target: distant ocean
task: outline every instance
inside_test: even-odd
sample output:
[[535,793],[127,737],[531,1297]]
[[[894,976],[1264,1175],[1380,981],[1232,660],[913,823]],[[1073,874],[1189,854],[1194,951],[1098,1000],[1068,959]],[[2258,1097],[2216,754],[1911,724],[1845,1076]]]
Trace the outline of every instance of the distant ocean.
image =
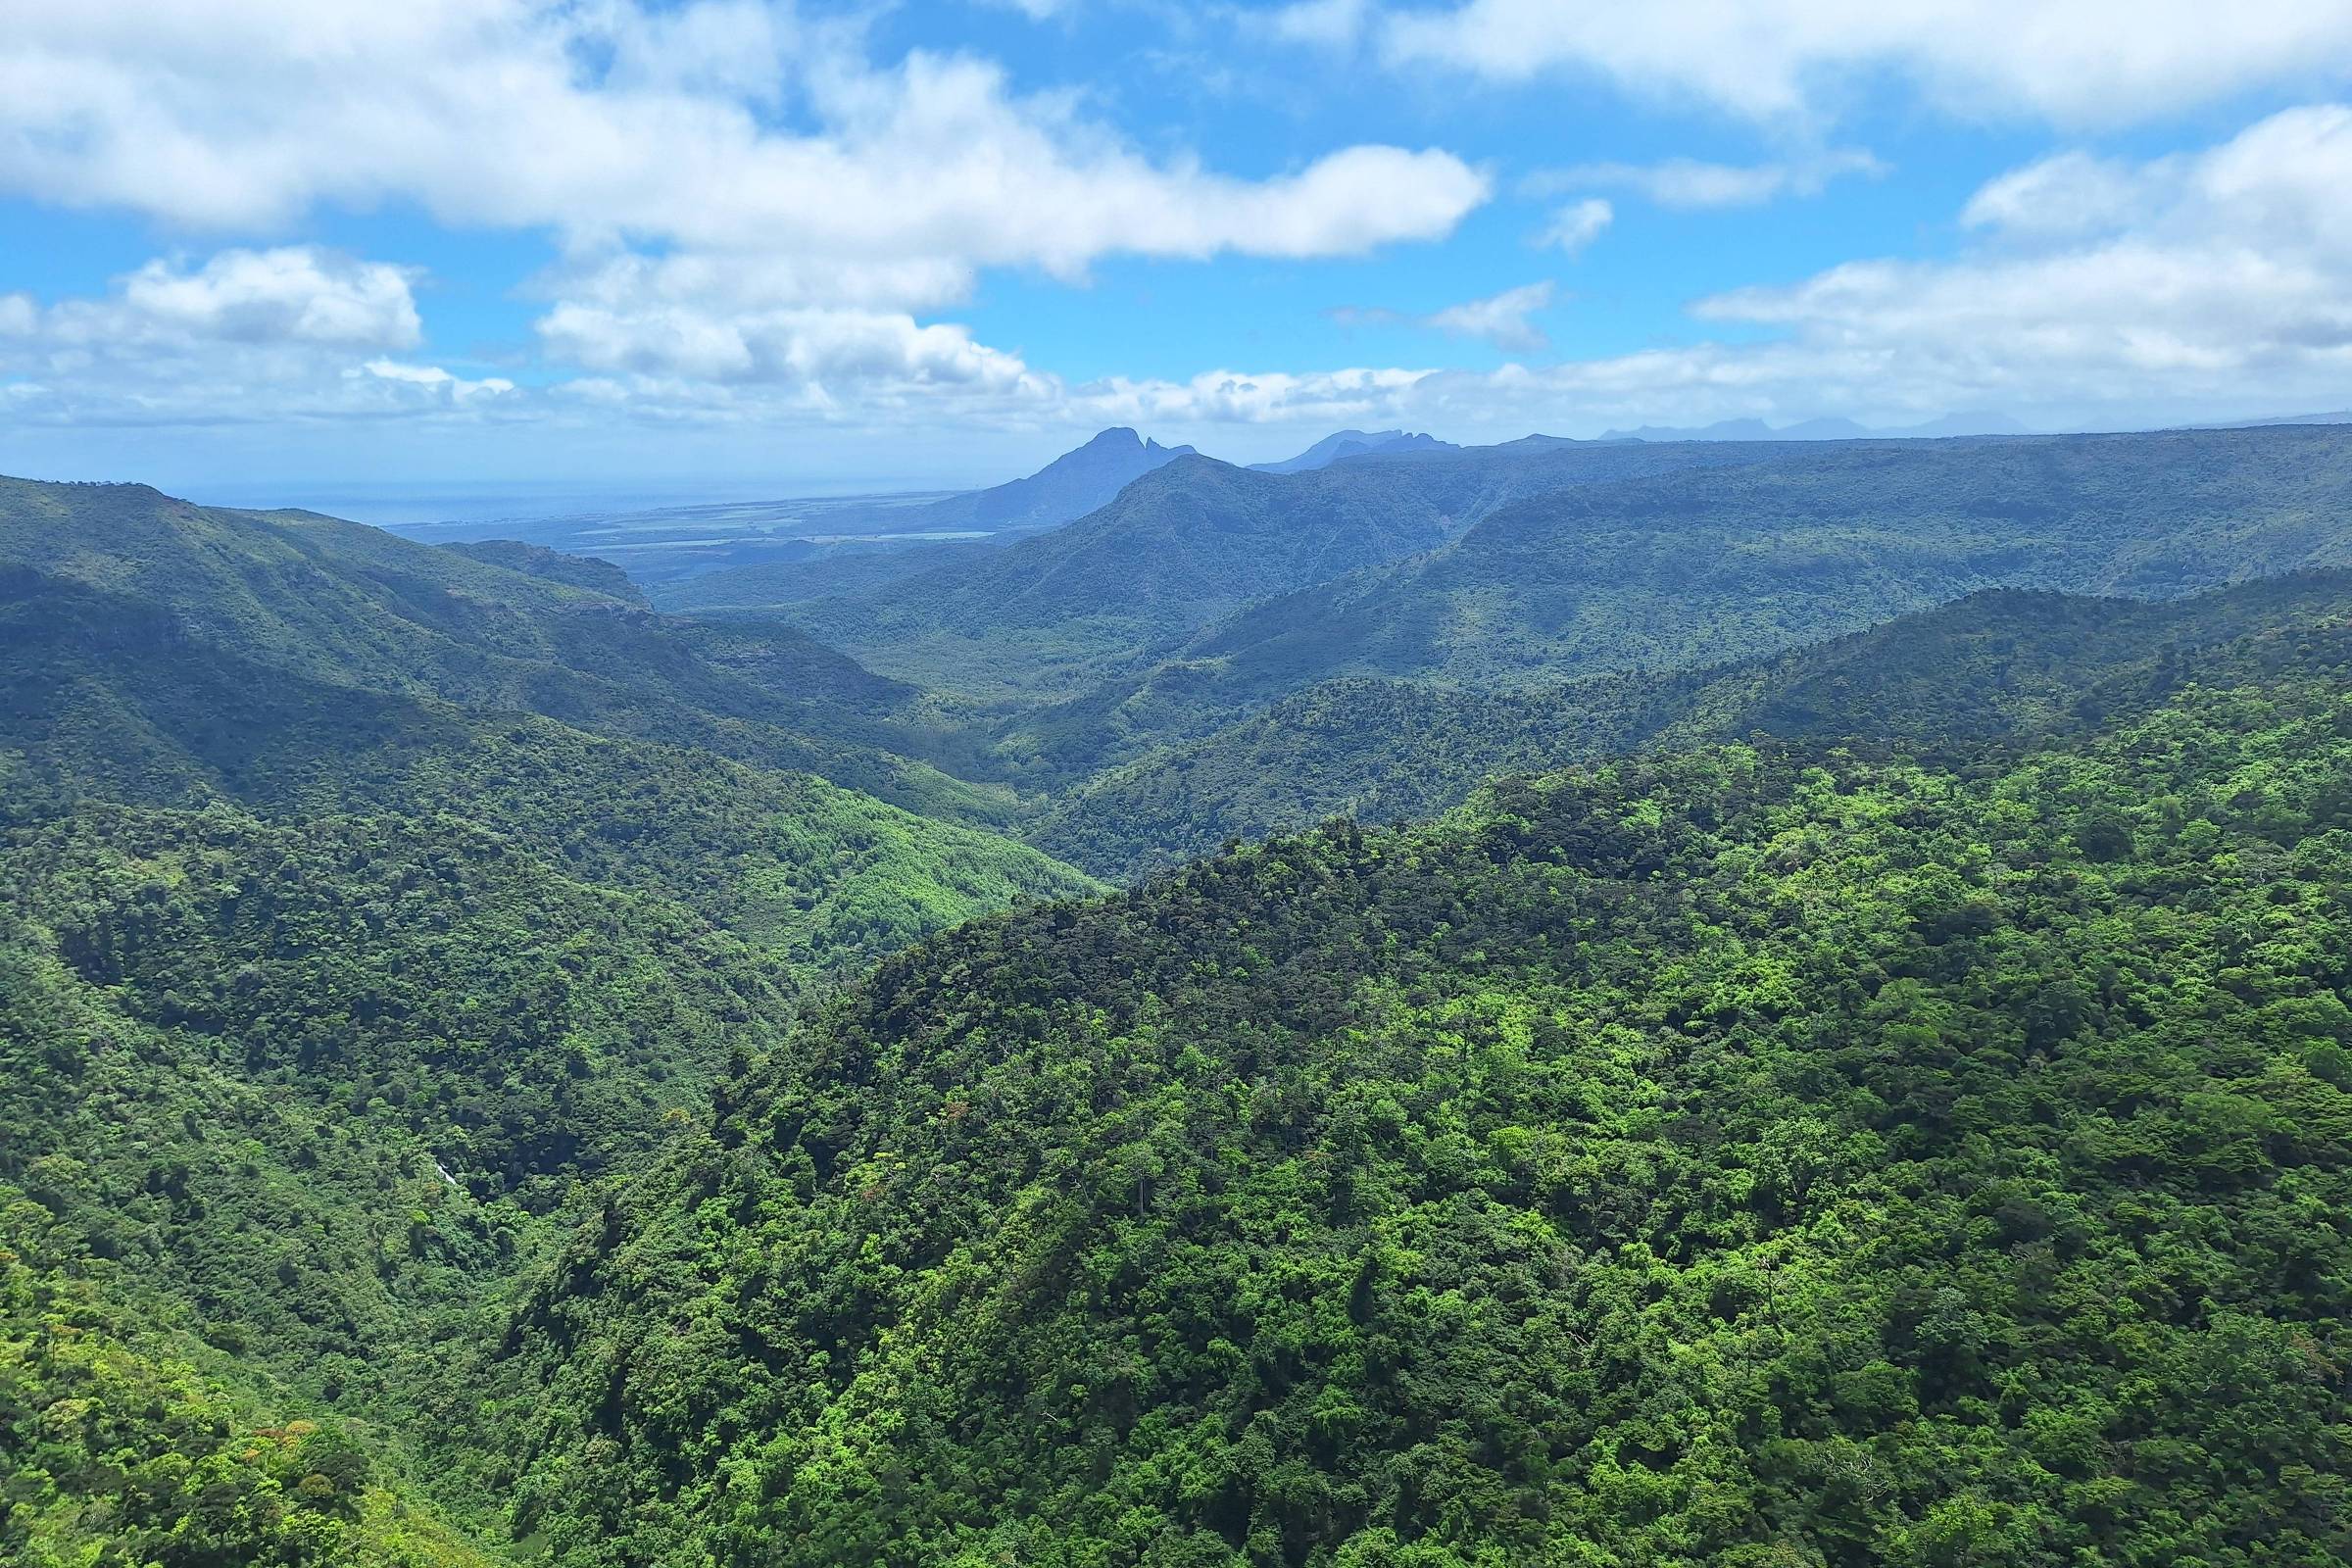
[[443,482],[355,484],[349,481],[290,481],[250,484],[193,485],[183,494],[200,504],[261,510],[299,509],[384,526],[604,515],[716,504],[905,493],[909,487],[884,480],[824,485],[806,481],[721,478],[602,482],[529,481],[462,484]]

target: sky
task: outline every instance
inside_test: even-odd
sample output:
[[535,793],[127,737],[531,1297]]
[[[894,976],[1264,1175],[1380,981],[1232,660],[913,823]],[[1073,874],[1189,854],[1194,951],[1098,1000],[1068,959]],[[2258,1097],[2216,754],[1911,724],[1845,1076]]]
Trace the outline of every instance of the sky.
[[864,4],[734,0],[10,0],[0,37],[0,473],[147,481],[259,502],[369,486],[625,488],[649,496],[933,488],[1008,478],[1110,424],[1244,462],[1282,457],[1340,426],[1423,429],[1462,442],[1738,418],[1847,417],[1886,427],[1990,410],[2033,429],[2119,429],[2352,407],[2352,0],[954,0]]

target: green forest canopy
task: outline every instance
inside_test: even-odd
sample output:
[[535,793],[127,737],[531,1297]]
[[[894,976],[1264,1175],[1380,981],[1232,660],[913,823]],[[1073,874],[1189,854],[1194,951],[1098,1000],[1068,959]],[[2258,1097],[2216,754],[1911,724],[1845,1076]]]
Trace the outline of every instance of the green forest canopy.
[[[1766,471],[1728,449],[1679,479],[1674,453],[1585,455],[1576,494],[1526,490],[1543,454],[1456,457],[1413,482],[1446,541],[1426,557],[1314,581],[1312,531],[1202,599],[1155,593],[1121,624],[1005,606],[1095,687],[996,711],[874,673],[771,616],[693,624],[646,611],[610,569],[523,547],[434,552],[328,518],[197,509],[137,487],[0,486],[0,1557],[37,1564],[1134,1564],[1285,1568],[1516,1564],[2323,1564],[2347,1556],[2346,1468],[2352,725],[2342,582],[2314,573],[2159,605],[1996,592],[1795,652],[1770,652],[1991,580],[2175,593],[2335,558],[2341,435],[2293,433],[1832,451]],[[1641,511],[1687,554],[1723,532],[1713,495],[1816,531],[1740,545],[1640,648],[1603,647],[1656,606],[1593,520]],[[1180,462],[1139,502],[1036,553],[1080,599],[1181,539]],[[1427,817],[1422,826],[1331,825],[1200,860],[1114,896],[1002,828],[1119,876],[1336,811]],[[1338,530],[1395,479],[1316,480]],[[1250,476],[1235,524],[1279,524],[1269,476]],[[1677,637],[1757,657],[1690,670]],[[985,652],[987,593],[950,629]]]

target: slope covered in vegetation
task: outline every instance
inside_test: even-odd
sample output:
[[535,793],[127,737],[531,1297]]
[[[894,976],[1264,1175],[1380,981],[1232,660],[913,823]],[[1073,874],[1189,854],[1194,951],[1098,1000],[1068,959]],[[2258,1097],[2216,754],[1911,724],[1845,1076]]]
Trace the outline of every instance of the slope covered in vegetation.
[[305,1418],[280,1421],[256,1413],[252,1397],[190,1365],[169,1335],[108,1294],[122,1271],[91,1255],[74,1231],[15,1190],[0,1184],[0,1452],[10,1463],[0,1501],[0,1556],[24,1568],[74,1568],[93,1563],[167,1563],[178,1568],[295,1568],[348,1564],[378,1568],[493,1568],[501,1560],[479,1552],[413,1498],[389,1488],[379,1460],[362,1441]]
[[1970,771],[1734,745],[1500,786],[1436,827],[1372,835],[1346,826],[1239,853],[1100,905],[1024,910],[946,934],[886,964],[720,1102],[720,1115],[571,1245],[517,1326],[497,1424],[519,1430],[518,1514],[565,1562],[1344,1564],[2329,1564],[2345,1555],[2352,1186],[2352,714],[2331,677],[2207,691],[2059,749]]
[[[1066,701],[1015,716],[1003,726],[1007,754],[1031,777],[1058,787],[1164,746],[1200,738],[1311,685],[1340,677],[1406,677],[1492,691],[1542,685],[1586,674],[1716,663],[1841,635],[1994,586],[2163,598],[2269,574],[2352,564],[2352,436],[2338,426],[1969,442],[1791,444],[1779,459],[1551,490],[1496,510],[1444,548],[1261,600]],[[1354,474],[1386,467],[1373,459],[1334,470]]]
[[813,986],[925,934],[1024,899],[1090,892],[1088,878],[987,831],[920,816],[818,776],[840,771],[956,815],[1000,813],[1006,799],[864,744],[856,728],[907,695],[785,627],[676,624],[630,606],[574,562],[427,550],[330,519],[211,512],[135,488],[7,484],[0,501],[0,1183],[13,1184],[0,1385],[0,1555],[46,1565],[466,1564],[477,1560],[416,1500],[428,1494],[482,1540],[502,1534],[454,1449],[420,1457],[436,1433],[473,1430],[468,1376],[515,1289],[574,1220],[584,1193],[632,1169],[708,1112],[713,1084],[775,1049]]
[[1322,683],[1208,737],[1110,772],[1062,799],[1032,835],[1051,852],[1108,876],[1132,876],[1214,851],[1221,843],[1304,828],[1336,815],[1375,822],[1425,819],[1459,803],[1487,778],[1649,749],[1743,739],[1753,734],[1940,756],[1964,755],[1990,742],[2053,736],[2139,707],[2188,682],[2238,681],[2289,668],[2351,667],[2352,574],[2316,572],[2263,580],[2175,601],[2136,601],[1995,589],[1833,641],[1725,665],[1595,676],[1541,690],[1492,690],[1362,677]]
[[[38,796],[182,807],[225,798],[284,822],[322,812],[456,813],[524,844],[577,875],[664,894],[813,969],[849,966],[923,933],[1026,897],[1085,892],[1088,881],[1031,850],[958,821],[1004,816],[1011,797],[839,737],[826,720],[811,734],[785,725],[904,702],[908,694],[785,627],[673,622],[574,588],[317,518],[334,547],[307,554],[307,533],[288,544],[269,520],[153,502],[137,487],[23,486],[18,493],[56,511],[54,531],[40,531],[36,505],[0,513],[0,538],[53,570],[0,564],[0,668],[11,688],[0,742]],[[458,577],[387,591],[361,547]],[[409,605],[426,600],[445,620],[463,598],[475,621],[451,632]],[[826,780],[848,778],[947,820],[926,819]],[[232,612],[199,603],[213,589],[235,601]]]
[[[265,675],[488,710],[529,711],[591,731],[703,749],[763,767],[808,771],[928,814],[986,823],[1007,814],[1003,794],[955,779],[919,760],[935,743],[956,746],[906,708],[911,694],[801,638],[798,657],[783,656],[791,631],[767,627],[765,657],[743,658],[744,639],[657,615],[608,593],[542,576],[313,514],[258,514],[198,507],[136,485],[65,485],[0,479],[0,609],[10,619],[0,651],[46,664],[48,679],[76,679],[88,654],[124,651],[165,670],[184,649],[220,651]],[[104,758],[113,738],[99,733],[89,749]]]
[[[1173,636],[1188,634],[1253,601],[1435,548],[1510,501],[1573,486],[1709,464],[1767,461],[1772,448],[1579,446],[1406,453],[1288,475],[1255,472],[1198,456],[1177,459],[1138,478],[1105,506],[1068,525],[993,551],[960,553],[950,563],[831,601],[797,606],[796,620],[888,672],[941,689],[991,699],[1082,690],[1090,673],[1117,668]],[[715,583],[687,591],[697,602],[743,604],[744,591]]]

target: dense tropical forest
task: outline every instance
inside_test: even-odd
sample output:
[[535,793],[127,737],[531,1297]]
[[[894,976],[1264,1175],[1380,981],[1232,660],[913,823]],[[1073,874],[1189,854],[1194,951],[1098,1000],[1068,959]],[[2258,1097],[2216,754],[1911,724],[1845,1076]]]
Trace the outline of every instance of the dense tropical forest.
[[135,485],[0,485],[0,1556],[44,1568],[895,1565],[1240,1568],[2328,1565],[2352,1553],[2352,432],[2290,427],[2121,437],[1800,443],[1331,444],[1318,466],[1247,471],[1114,432],[1024,485],[939,507],[1011,522],[1001,537],[661,577],[514,540],[434,546],[314,514],[207,509]]

